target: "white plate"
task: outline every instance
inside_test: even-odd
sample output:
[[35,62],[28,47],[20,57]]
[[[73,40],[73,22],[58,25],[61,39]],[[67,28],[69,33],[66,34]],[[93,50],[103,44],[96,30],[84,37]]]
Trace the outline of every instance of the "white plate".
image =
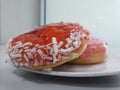
[[120,74],[120,58],[119,56],[111,55],[106,62],[98,64],[92,65],[77,65],[65,64],[55,68],[54,69],[50,71],[40,70],[33,70],[22,67],[17,67],[20,69],[35,73],[48,75],[59,76],[74,77],[93,77],[102,76],[106,76]]

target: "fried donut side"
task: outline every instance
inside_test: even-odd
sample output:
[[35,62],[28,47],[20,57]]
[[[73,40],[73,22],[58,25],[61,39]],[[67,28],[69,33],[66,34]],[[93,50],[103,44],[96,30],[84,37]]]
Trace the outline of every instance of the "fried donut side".
[[58,66],[62,64],[72,60],[78,57],[83,53],[86,48],[87,43],[89,34],[89,32],[80,25],[76,23],[67,23],[59,22],[61,23],[57,23],[49,24],[39,28],[37,28],[34,30],[33,31],[22,34],[16,37],[11,39],[8,43],[7,50],[13,64],[19,66],[23,66],[27,68],[34,69],[45,69]]

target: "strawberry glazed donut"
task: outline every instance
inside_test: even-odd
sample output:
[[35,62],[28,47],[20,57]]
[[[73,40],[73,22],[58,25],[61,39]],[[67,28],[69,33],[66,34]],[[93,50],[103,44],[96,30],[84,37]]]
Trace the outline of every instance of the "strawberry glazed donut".
[[89,33],[89,32],[80,25],[75,23],[65,23],[61,22],[59,23],[55,23],[46,25],[42,27],[38,28],[30,32],[22,34],[16,37],[11,39],[8,43],[8,54],[10,57],[14,65],[21,66],[32,69],[45,69],[53,67],[55,67],[64,63],[72,60],[78,57],[82,54],[86,47],[88,39]]
[[107,43],[99,39],[94,37],[90,37],[87,43],[87,47],[85,51],[84,51],[82,55],[81,55],[76,59],[75,59],[69,63],[78,64],[94,64],[99,63],[105,61],[108,55],[107,52]]

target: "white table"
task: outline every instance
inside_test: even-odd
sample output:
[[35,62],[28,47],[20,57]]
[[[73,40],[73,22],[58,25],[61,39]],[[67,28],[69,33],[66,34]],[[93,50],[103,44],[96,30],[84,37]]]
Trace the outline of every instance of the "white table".
[[81,78],[75,77],[77,78],[71,77],[65,77],[53,76],[43,75],[27,72],[28,71],[19,70],[15,68],[7,63],[5,63],[5,60],[7,56],[5,49],[5,46],[0,46],[0,90],[120,90],[120,74],[118,75],[102,77],[97,77]]

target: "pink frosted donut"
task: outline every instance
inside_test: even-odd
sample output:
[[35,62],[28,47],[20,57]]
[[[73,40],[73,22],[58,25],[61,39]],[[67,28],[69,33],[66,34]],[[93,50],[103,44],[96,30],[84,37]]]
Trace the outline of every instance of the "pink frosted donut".
[[107,57],[107,43],[99,39],[94,37],[90,37],[90,39],[88,41],[87,47],[84,53],[76,59],[75,59],[69,63],[78,64],[92,64],[99,63],[105,61],[105,60]]

